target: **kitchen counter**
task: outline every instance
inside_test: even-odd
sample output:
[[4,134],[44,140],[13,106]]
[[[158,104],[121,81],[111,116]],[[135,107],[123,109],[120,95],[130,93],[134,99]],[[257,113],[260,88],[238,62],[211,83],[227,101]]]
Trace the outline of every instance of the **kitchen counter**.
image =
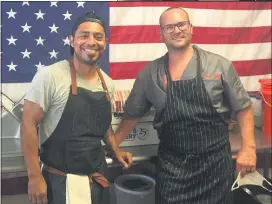
[[[20,138],[2,138],[2,177],[5,174],[9,174],[17,172],[25,172],[26,170],[20,146]],[[133,155],[133,164],[139,163],[152,160],[152,159],[156,158],[157,154],[158,145],[157,144],[153,145],[149,145],[126,147],[121,147],[123,150],[131,152]],[[255,128],[255,137],[257,148],[257,153],[266,153],[271,156],[271,137],[264,140],[261,138],[262,133],[259,128]],[[232,152],[233,156],[239,151],[241,143],[241,138],[239,132],[240,131],[236,129],[230,132],[230,140]],[[120,163],[108,156],[105,157],[109,167],[120,166]]]

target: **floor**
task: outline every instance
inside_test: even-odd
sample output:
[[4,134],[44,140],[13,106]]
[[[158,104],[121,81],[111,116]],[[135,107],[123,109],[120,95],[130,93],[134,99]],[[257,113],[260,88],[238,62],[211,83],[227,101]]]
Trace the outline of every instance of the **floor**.
[[[24,194],[20,195],[6,196],[2,196],[2,204],[19,204],[17,203],[24,204],[31,204],[29,200],[28,199],[28,195]],[[272,198],[271,196],[258,196],[258,199],[264,204],[271,204]],[[109,204],[117,204],[115,194],[113,188],[112,189],[112,196],[113,198],[111,203]],[[270,169],[269,174],[269,178],[271,178],[272,176],[272,169]],[[258,172],[262,174],[262,169],[258,169]],[[150,202],[149,204],[151,204]]]
[[[31,204],[31,203],[28,198],[28,195],[24,194],[20,195],[6,196],[2,196],[1,202],[0,203],[3,204]],[[115,195],[116,194],[112,193],[113,197],[112,202],[109,204],[117,204],[115,199]]]

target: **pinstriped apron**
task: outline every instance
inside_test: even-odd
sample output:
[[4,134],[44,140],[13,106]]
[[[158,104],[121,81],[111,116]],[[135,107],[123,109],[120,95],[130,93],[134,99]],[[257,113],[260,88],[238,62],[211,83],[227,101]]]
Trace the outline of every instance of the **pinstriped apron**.
[[[228,126],[213,106],[208,94],[201,76],[201,66],[199,54],[197,49],[195,49],[197,56],[197,76],[193,79],[186,80],[172,81],[167,68],[165,68],[167,79],[167,98],[164,116],[164,123],[160,137],[160,142],[158,154],[157,182],[156,187],[156,204],[232,204],[232,198],[231,187],[233,180],[233,172],[230,143],[229,144]],[[168,61],[164,64],[168,65]]]

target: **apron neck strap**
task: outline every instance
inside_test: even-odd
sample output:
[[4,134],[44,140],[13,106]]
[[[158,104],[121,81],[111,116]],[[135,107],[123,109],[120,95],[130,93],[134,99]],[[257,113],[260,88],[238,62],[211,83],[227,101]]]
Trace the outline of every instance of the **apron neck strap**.
[[[75,69],[73,60],[71,60],[73,59],[69,60],[70,69],[71,73],[72,90],[72,94],[74,95],[77,95],[77,91],[76,78],[76,71]],[[96,67],[96,70],[98,74],[100,81],[101,79],[102,86],[105,92],[106,92],[106,96],[109,102],[110,100],[108,89],[105,82],[104,78],[101,72],[99,67]]]
[[[193,48],[196,54],[197,62],[197,66],[196,70],[198,72],[196,73],[198,77],[201,77],[201,72],[202,70],[201,65],[201,61],[199,52],[195,45],[193,45]],[[168,64],[169,60],[168,52],[165,57],[165,61],[164,62],[165,66],[164,66],[166,74],[167,80],[167,84],[169,80],[169,84],[172,81],[171,78],[168,68]]]
[[73,60],[69,60],[70,69],[71,73],[71,77],[72,89],[72,93],[73,95],[77,95],[77,91],[76,78],[76,71],[74,65]]
[[109,101],[110,101],[109,92],[103,76],[101,72],[99,67],[97,65],[96,69],[102,84],[102,86],[106,94],[106,96],[108,100]]

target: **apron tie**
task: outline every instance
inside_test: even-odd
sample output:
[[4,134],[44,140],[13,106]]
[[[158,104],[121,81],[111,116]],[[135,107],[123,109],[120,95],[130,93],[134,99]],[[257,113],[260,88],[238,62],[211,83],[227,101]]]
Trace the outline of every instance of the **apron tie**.
[[[93,173],[88,176],[89,177],[89,181],[91,185],[92,184],[94,180],[104,188],[109,188],[110,186],[108,180],[101,174],[97,172],[95,172]],[[48,172],[54,174],[60,175],[62,176],[66,176],[67,174],[63,172],[52,167],[48,166],[44,164],[43,169]]]

